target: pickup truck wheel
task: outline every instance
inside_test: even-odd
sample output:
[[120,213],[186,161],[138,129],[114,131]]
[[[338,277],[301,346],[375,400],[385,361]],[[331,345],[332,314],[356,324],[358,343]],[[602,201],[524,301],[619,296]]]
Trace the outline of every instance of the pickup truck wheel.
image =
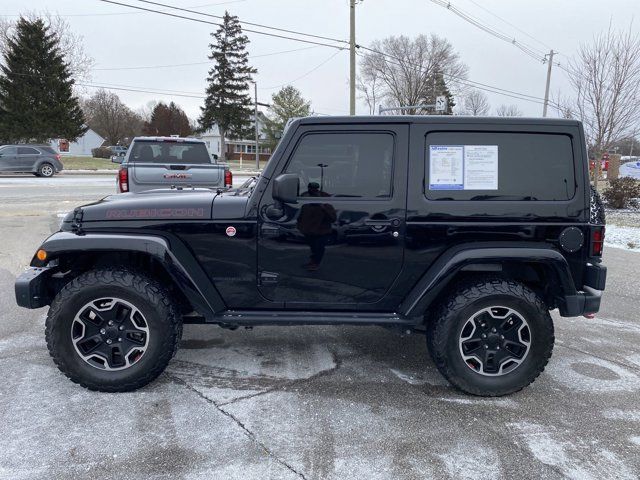
[[494,278],[473,281],[463,286],[443,302],[427,326],[427,343],[437,368],[455,387],[467,393],[483,396],[497,396],[509,394],[520,390],[534,381],[544,369],[551,355],[554,342],[553,322],[546,306],[537,294],[522,284],[512,281]]
[[177,349],[182,330],[182,321],[177,308],[168,291],[157,282],[140,273],[121,268],[90,271],[78,276],[61,290],[52,303],[46,321],[46,338],[49,351],[59,369],[73,381],[91,390],[113,392],[135,390],[149,383],[162,373]]

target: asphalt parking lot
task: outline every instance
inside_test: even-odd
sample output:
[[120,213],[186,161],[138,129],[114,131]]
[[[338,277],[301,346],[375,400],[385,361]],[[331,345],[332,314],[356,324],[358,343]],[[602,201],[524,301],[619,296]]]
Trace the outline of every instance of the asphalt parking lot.
[[333,327],[268,327],[231,331],[209,326],[186,326],[180,352],[157,382],[139,391],[125,394],[92,393],[72,383],[60,374],[47,354],[44,338],[45,309],[27,310],[15,306],[12,283],[46,235],[57,228],[60,213],[113,192],[112,177],[68,176],[45,180],[29,177],[0,177],[0,376],[0,478],[242,478],[370,479],[385,478],[519,478],[634,479],[640,475],[640,293],[638,286],[640,253],[611,248],[605,250],[609,284],[597,319],[563,319],[554,314],[557,343],[548,368],[532,386],[514,395],[497,399],[476,398],[457,393],[442,379],[428,356],[423,335],[404,336],[379,328]]

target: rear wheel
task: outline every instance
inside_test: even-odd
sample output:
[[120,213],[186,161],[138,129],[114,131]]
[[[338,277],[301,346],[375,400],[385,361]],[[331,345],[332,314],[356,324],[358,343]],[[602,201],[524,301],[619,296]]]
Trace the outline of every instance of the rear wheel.
[[440,307],[428,325],[428,346],[437,368],[456,388],[471,394],[485,396],[499,396],[515,392],[532,383],[544,369],[551,355],[554,341],[554,333],[552,320],[544,302],[529,288],[517,282],[495,278],[487,278],[469,282],[451,295]]
[[44,178],[52,177],[55,173],[55,169],[52,164],[48,163],[42,163],[38,169],[38,170],[37,176],[46,177]]
[[87,272],[79,276],[63,288],[51,304],[46,323],[46,335],[49,351],[59,369],[73,381],[89,389],[112,392],[134,390],[147,384],[160,375],[177,349],[182,326],[178,311],[169,294],[160,284],[144,275],[121,268],[114,268]]

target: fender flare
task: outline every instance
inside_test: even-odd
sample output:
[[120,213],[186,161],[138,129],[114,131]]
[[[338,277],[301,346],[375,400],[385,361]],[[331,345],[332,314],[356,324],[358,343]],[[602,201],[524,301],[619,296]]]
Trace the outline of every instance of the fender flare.
[[[68,232],[58,232],[47,238],[40,248],[46,251],[49,259],[54,259],[63,254],[77,252],[137,252],[146,254],[160,262],[177,286],[196,309],[208,319],[227,308],[221,296],[200,265],[186,246],[179,239],[155,235],[149,235],[97,233],[85,233],[81,235]],[[42,266],[35,256],[32,262],[32,266]]]
[[478,243],[458,245],[447,250],[436,260],[420,279],[406,297],[399,307],[399,313],[408,317],[421,316],[425,314],[432,303],[443,290],[448,286],[455,275],[467,267],[473,265],[469,270],[480,271],[496,271],[495,266],[508,262],[516,262],[542,264],[556,275],[562,290],[558,295],[561,313],[567,308],[567,304],[581,298],[574,285],[568,263],[562,254],[549,244],[526,244],[509,242],[487,244]]

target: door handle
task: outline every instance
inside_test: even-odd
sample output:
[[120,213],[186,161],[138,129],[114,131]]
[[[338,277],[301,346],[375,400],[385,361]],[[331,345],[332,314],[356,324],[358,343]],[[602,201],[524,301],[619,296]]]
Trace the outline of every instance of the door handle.
[[397,218],[394,218],[390,219],[366,219],[364,222],[365,225],[370,226],[389,226],[398,227],[400,224],[400,220]]

